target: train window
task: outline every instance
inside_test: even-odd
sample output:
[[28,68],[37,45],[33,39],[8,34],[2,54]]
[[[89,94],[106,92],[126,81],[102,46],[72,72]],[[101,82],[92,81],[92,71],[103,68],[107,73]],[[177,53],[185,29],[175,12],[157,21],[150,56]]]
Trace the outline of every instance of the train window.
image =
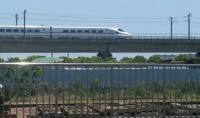
[[24,32],[24,29],[21,29],[20,32]]
[[91,31],[87,30],[84,30],[85,33],[89,33]]
[[81,30],[76,31],[79,33],[80,33],[84,32]]
[[30,33],[34,31],[32,30],[27,30],[27,32],[29,32]]
[[98,33],[103,33],[103,30],[99,30]]
[[72,30],[69,32],[74,33],[76,32],[76,30]]
[[96,33],[96,30],[92,30],[92,33]]
[[41,31],[39,30],[34,30],[35,33],[39,33]]
[[14,29],[13,32],[19,32],[19,30],[18,29]]
[[12,30],[10,29],[6,29],[6,32],[12,32]]
[[5,30],[4,29],[0,29],[0,32],[5,32]]
[[63,30],[64,33],[68,33],[70,31],[66,30]]
[[123,32],[125,31],[121,29],[120,29],[117,30]]

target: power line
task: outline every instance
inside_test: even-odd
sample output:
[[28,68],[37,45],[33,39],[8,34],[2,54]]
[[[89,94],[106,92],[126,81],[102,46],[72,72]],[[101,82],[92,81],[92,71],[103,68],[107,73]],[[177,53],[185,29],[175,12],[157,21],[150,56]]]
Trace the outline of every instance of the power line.
[[10,19],[14,17],[11,16],[0,16],[1,19]]
[[192,21],[191,24],[200,24],[200,22],[196,21]]
[[9,12],[5,13],[7,12],[0,12],[0,15],[13,15],[13,13]]
[[168,21],[166,20],[167,21],[163,20],[107,20],[95,19],[97,20],[89,19],[85,20],[87,19],[65,19],[61,18],[63,19],[57,18],[48,18],[34,17],[29,17],[29,19],[34,20],[46,20],[51,21],[49,20],[54,21],[64,21],[79,22],[96,22],[111,23],[165,23]]
[[194,19],[200,19],[200,17],[198,16],[193,16]]
[[[137,17],[127,18],[119,16],[117,17],[111,17],[111,18],[103,16],[91,17],[90,16],[88,17],[82,16],[84,17],[76,16],[69,16],[71,15],[66,16],[57,14],[41,13],[35,12],[30,12],[32,15],[32,20],[38,20],[36,19],[43,20],[49,20],[54,21],[52,20],[59,21],[65,20],[73,22],[95,22],[112,23],[144,23],[163,23],[168,21],[165,21],[167,17],[157,17],[153,16],[149,17]],[[175,23],[183,23],[187,21],[187,22],[189,21],[184,19],[186,18],[182,16],[183,17],[172,17],[175,19],[174,22]],[[108,21],[111,20],[113,21]],[[81,21],[80,19],[81,17]],[[106,22],[105,20],[106,18]]]
[[165,19],[161,20],[157,19],[148,19],[150,20],[146,19],[130,19],[132,18],[126,19],[96,19],[98,18],[94,19],[92,19],[86,18],[88,19],[84,18],[80,19],[81,18],[76,18],[72,17],[74,18],[70,17],[72,18],[67,17],[69,18],[64,18],[50,17],[39,17],[31,16],[28,18],[33,19],[38,19],[53,20],[74,20],[79,21],[77,20],[82,21],[108,21],[112,22],[110,21],[119,22],[134,22],[132,21],[136,22],[134,21],[138,22],[142,22],[140,21],[145,22],[161,22],[159,21],[167,22],[167,20]]
[[[104,23],[108,24],[112,23],[119,24],[136,24],[140,23],[144,24],[145,23],[150,24],[154,24],[157,23],[155,24],[160,23],[168,23],[166,22],[139,22],[141,21],[135,22],[113,22],[99,21],[100,22],[94,21],[66,21],[65,19],[65,22],[69,22],[80,23]],[[55,20],[54,20],[50,20],[47,22],[59,22]],[[36,21],[42,21],[40,20],[33,20]],[[63,21],[63,20],[62,19],[62,21]]]
[[[101,21],[109,23],[145,23],[147,22],[152,23],[156,22],[160,23],[163,22],[167,22],[167,17],[154,16],[150,16],[146,17],[140,16],[129,18],[124,17],[120,16],[116,17],[110,17],[100,16],[94,17],[89,16],[89,17],[84,16],[82,17],[78,16],[73,16],[67,15],[69,16],[64,15],[54,14],[33,12],[29,12],[30,16],[31,16],[30,19],[35,20],[53,20],[57,21],[57,20],[61,21],[63,20],[67,20],[75,22],[101,22]],[[177,23],[186,22],[185,17],[173,17],[174,21],[174,23]],[[0,17],[1,18],[5,18],[7,19],[11,17],[2,17],[2,14]],[[195,16],[194,18],[199,19],[200,19],[200,17]],[[7,15],[9,13],[2,13]],[[79,19],[82,18],[81,20]],[[113,21],[110,21],[111,20]],[[1,12],[0,13],[1,14]]]
[[[30,12],[29,13],[33,15],[31,16],[37,15],[38,16],[42,16],[55,17],[70,18],[82,18],[97,19],[112,19],[110,20],[115,19],[123,19],[121,20],[126,19],[131,19],[129,18],[128,18],[120,16],[107,17],[103,16],[96,16],[98,17],[91,16],[93,17],[89,16],[73,16],[67,15],[69,16],[55,14],[41,13],[34,12]],[[132,19],[165,19],[168,17],[132,17]]]

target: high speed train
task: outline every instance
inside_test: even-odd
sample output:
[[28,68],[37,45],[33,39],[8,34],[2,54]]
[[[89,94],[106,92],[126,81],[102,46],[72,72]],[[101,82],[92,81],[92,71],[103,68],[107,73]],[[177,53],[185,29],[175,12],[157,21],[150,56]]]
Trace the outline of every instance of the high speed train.
[[0,26],[0,37],[5,37],[20,38],[24,36],[27,38],[53,38],[57,39],[62,38],[77,38],[82,39],[91,38],[95,38],[99,39],[104,38],[114,38],[112,39],[130,38],[132,35],[129,33],[119,28],[98,27],[69,27],[51,26],[26,26],[25,28],[22,26]]

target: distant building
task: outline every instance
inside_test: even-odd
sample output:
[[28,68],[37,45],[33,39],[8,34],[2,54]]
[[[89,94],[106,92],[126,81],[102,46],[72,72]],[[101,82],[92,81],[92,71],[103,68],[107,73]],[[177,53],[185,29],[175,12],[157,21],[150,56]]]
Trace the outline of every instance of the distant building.
[[185,54],[186,56],[192,59],[195,59],[196,57],[196,55],[194,54]]
[[161,62],[168,62],[175,61],[176,57],[176,55],[159,55],[161,60]]
[[[186,63],[183,61],[176,61],[176,59],[177,55],[159,55],[162,63],[173,63],[177,64]],[[195,59],[196,58],[195,54],[183,54],[190,59]]]

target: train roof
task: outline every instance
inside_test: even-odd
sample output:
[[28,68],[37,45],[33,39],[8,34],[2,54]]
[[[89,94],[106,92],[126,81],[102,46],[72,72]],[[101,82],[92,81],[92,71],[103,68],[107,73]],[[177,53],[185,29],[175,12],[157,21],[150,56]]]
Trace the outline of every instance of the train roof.
[[[79,29],[80,28],[85,29],[89,28],[94,29],[120,29],[116,27],[79,27],[75,26],[77,27],[69,26],[70,27],[66,26],[28,26],[27,24],[26,28],[51,28],[49,27],[58,28],[75,28]],[[0,25],[1,28],[22,28],[25,26],[18,26],[4,25]]]
[[[5,27],[10,28],[23,28],[24,26],[18,26],[4,25],[0,25],[0,27],[7,28]],[[28,28],[49,28],[49,26],[26,26]]]

